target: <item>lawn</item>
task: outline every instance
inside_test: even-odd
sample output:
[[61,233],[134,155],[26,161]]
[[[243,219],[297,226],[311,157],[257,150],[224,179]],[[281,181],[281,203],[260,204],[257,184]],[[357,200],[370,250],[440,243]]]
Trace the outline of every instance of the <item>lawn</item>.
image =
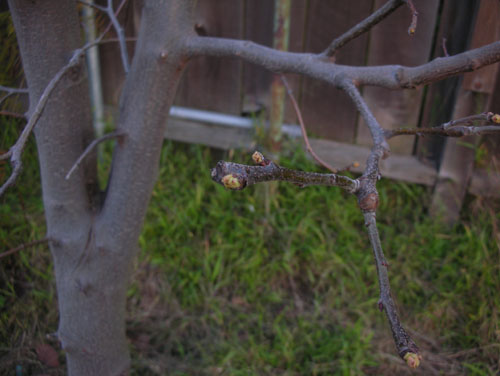
[[[419,371],[410,371],[397,355],[385,317],[377,308],[378,290],[374,260],[355,198],[337,188],[317,187],[300,188],[290,184],[260,185],[237,192],[226,190],[210,181],[210,169],[221,158],[251,164],[251,153],[238,151],[223,152],[197,146],[166,142],[162,150],[160,174],[153,195],[140,241],[141,253],[136,266],[128,297],[128,328],[134,375],[497,375],[500,371],[500,231],[499,205],[479,198],[469,198],[459,224],[450,229],[426,214],[431,192],[428,188],[382,179],[379,185],[381,204],[378,214],[379,228],[388,261],[392,288],[403,322],[421,348],[424,359]],[[63,353],[47,335],[57,330],[57,303],[49,250],[46,245],[38,245],[0,259],[0,374],[15,375],[16,365],[24,374],[64,375],[64,367],[48,368],[39,361],[34,349],[38,343],[48,343],[59,351],[61,363],[64,359]],[[45,232],[35,148],[31,139],[23,173],[16,186],[0,199],[0,252],[43,237]],[[290,145],[283,154],[281,163],[292,168],[320,171],[296,146]],[[14,122],[4,125],[0,148],[5,150],[18,131]],[[103,156],[102,181],[106,177],[110,144]],[[4,180],[9,171],[4,163],[0,168],[0,179]]]

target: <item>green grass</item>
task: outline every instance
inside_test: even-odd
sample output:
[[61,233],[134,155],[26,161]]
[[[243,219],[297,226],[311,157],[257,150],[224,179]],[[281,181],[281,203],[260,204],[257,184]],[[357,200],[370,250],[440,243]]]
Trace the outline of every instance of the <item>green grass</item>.
[[[428,188],[384,180],[380,182],[381,207],[378,214],[379,227],[388,262],[393,292],[403,320],[423,350],[424,360],[420,371],[410,372],[397,356],[385,318],[377,309],[378,291],[374,262],[356,200],[337,188],[313,187],[302,189],[290,184],[279,183],[272,198],[266,184],[238,192],[228,191],[211,181],[209,171],[220,157],[250,164],[250,154],[237,152],[230,155],[201,147],[166,142],[162,152],[160,173],[140,240],[141,252],[129,292],[128,307],[128,330],[133,358],[134,375],[387,375],[395,374],[448,375],[496,375],[500,370],[500,333],[498,313],[500,306],[500,239],[499,234],[500,216],[492,204],[475,198],[467,206],[460,224],[450,230],[428,216],[426,210],[430,195]],[[1,260],[0,306],[2,310],[0,333],[3,360],[12,374],[15,364],[34,364],[32,346],[56,329],[57,318],[49,252],[46,246],[38,246]],[[36,164],[33,153],[20,181],[0,202],[1,244],[6,249],[43,236],[44,228]],[[319,170],[301,152],[291,149],[281,159],[283,165],[306,170]],[[106,167],[101,172],[104,180]]]

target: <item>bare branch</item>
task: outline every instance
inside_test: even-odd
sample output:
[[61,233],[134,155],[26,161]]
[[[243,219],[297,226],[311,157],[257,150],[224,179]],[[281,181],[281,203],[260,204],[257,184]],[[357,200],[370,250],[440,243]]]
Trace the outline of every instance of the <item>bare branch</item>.
[[251,185],[262,182],[273,181],[285,181],[293,183],[301,187],[312,185],[338,186],[345,189],[351,193],[355,193],[359,187],[359,182],[348,177],[335,174],[324,174],[287,169],[278,165],[271,161],[263,157],[261,153],[255,152],[253,156],[254,161],[261,166],[252,166],[223,161],[219,161],[215,168],[210,172],[213,180],[229,189],[236,190],[241,190]]
[[108,5],[106,9],[106,12],[111,21],[116,32],[119,40],[122,62],[125,73],[128,73],[130,69],[130,65],[129,60],[128,53],[125,40],[125,36],[124,31],[119,22],[113,10],[113,0],[108,0]]
[[379,308],[385,311],[393,336],[396,347],[400,357],[404,359],[410,367],[414,368],[418,367],[421,356],[419,356],[419,350],[417,346],[404,329],[400,322],[395,305],[392,299],[387,271],[388,265],[385,258],[381,244],[380,239],[376,225],[376,214],[372,211],[364,212],[365,225],[366,225],[376,264],[380,293]]
[[[385,135],[387,139],[401,135],[415,135],[419,136],[428,135],[436,135],[452,137],[460,137],[472,135],[495,134],[500,133],[500,115],[489,112],[479,114],[453,120],[449,122],[436,127],[426,128],[402,128],[391,130],[385,130]],[[478,126],[472,126],[475,121],[481,121],[485,124]]]
[[8,250],[2,253],[0,253],[0,258],[3,258],[13,254],[24,249],[41,244],[46,243],[50,241],[50,237],[44,237],[46,238],[39,239],[31,242],[25,243],[22,244],[14,248]]
[[413,67],[407,67],[396,65],[357,67],[334,64],[325,61],[323,56],[307,53],[297,53],[280,51],[248,41],[220,38],[194,36],[185,40],[186,51],[191,57],[202,56],[237,57],[249,62],[262,66],[276,73],[297,73],[323,81],[339,87],[345,79],[349,79],[359,85],[371,85],[393,89],[414,88],[483,67],[500,61],[500,41],[452,56],[437,58],[432,61],[422,65]]
[[303,138],[306,145],[306,149],[317,162],[321,165],[335,174],[338,173],[338,170],[334,168],[320,158],[314,151],[310,145],[305,126],[303,119],[302,114],[298,105],[291,89],[286,79],[283,75],[279,75],[286,89],[288,95],[291,101],[297,116],[300,125]]
[[99,138],[92,141],[87,147],[68,172],[65,177],[66,180],[69,180],[73,172],[78,168],[80,164],[84,159],[96,146],[102,142],[113,138],[117,138],[119,139],[125,136],[125,133],[118,131],[114,131]]
[[339,49],[352,40],[356,38],[360,35],[370,30],[374,26],[380,22],[393,12],[404,3],[404,0],[390,0],[369,16],[346,32],[334,40],[332,42],[325,51],[320,54],[326,57],[332,57],[336,52]]
[[418,17],[418,13],[412,0],[405,0],[409,8],[412,13],[412,20],[410,26],[408,30],[408,33],[411,37],[416,32]]
[[[79,49],[75,50],[68,63],[58,71],[45,88],[37,104],[20,136],[14,145],[8,151],[0,156],[0,160],[4,160],[9,158],[13,169],[11,175],[7,180],[0,188],[0,196],[2,196],[6,189],[13,185],[20,173],[22,168],[22,163],[21,156],[28,138],[43,112],[51,94],[59,82],[65,75],[68,71],[79,64],[81,58],[88,49],[100,43],[104,36],[113,25],[110,23],[101,35],[93,41],[89,42]],[[5,91],[9,91],[24,92],[24,89],[13,89],[2,87]],[[121,10],[126,0],[123,0],[117,10],[117,14]]]
[[0,188],[0,197],[4,193],[6,189],[14,183],[22,168],[21,156],[28,138],[43,112],[52,92],[59,82],[70,69],[78,65],[85,51],[89,47],[88,45],[83,48],[76,50],[68,63],[64,67],[60,69],[44,90],[36,106],[20,136],[14,145],[4,155],[0,155],[0,160],[9,158],[13,167],[13,172],[9,178]]
[[28,89],[24,88],[15,88],[7,87],[0,85],[0,91],[4,91],[8,93],[9,94],[29,94]]

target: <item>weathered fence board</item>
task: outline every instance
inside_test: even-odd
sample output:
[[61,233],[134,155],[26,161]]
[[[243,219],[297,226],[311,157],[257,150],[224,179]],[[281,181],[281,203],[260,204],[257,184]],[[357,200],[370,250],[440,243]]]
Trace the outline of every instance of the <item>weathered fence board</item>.
[[[343,92],[316,80],[304,78],[303,89],[301,95],[301,107],[307,127],[315,135],[343,142],[353,142],[355,137],[355,127],[358,115],[352,103]],[[326,48],[334,38],[339,36],[371,13],[372,9],[372,1],[337,1],[333,7],[329,1],[311,0],[308,12],[307,26],[305,38],[305,51],[312,52],[320,52]],[[352,41],[336,54],[336,62],[349,65],[363,65],[365,60],[368,35],[366,34]]]
[[[181,81],[175,103],[177,105],[217,111],[234,114],[239,114],[241,110],[241,74],[242,64],[238,59],[200,57],[190,63]],[[243,39],[243,0],[206,0],[198,2],[197,14],[195,22],[200,33],[212,36]]]
[[[410,36],[407,31],[411,21],[411,13],[406,6],[401,7],[389,17],[371,30],[367,65],[374,65],[397,64],[411,66],[422,64],[428,61],[431,54],[435,25],[438,13],[439,1],[433,0],[421,0],[415,2],[418,12],[418,25],[415,35]],[[423,93],[423,88],[412,90],[392,90],[376,87],[365,87],[362,94],[374,115],[383,127],[389,129],[404,127],[417,127]],[[392,139],[389,143],[393,152],[404,154],[413,154],[414,137],[399,137]],[[361,118],[358,130],[357,144],[372,145],[370,133]],[[387,1],[383,0],[375,0],[376,8],[380,7]]]

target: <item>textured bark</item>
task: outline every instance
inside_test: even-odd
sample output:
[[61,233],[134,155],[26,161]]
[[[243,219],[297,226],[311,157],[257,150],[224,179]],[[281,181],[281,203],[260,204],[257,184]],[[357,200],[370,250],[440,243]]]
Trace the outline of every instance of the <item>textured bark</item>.
[[[81,167],[66,181],[65,176],[93,137],[91,111],[84,62],[64,76],[53,93],[35,129],[42,179],[43,196],[50,246],[53,255],[59,305],[60,321],[57,334],[65,351],[70,375],[119,375],[128,373],[130,362],[125,332],[125,302],[129,276],[146,210],[158,170],[158,163],[167,117],[185,61],[180,43],[193,32],[187,30],[190,5],[188,1],[152,1],[145,6],[136,54],[122,94],[117,129],[127,135],[117,146],[106,196],[102,198],[97,189],[95,152],[85,159]],[[76,2],[67,0],[43,1],[12,0],[9,4],[11,9],[29,89],[31,111],[37,103],[46,85],[68,61],[74,51],[82,45]]]

